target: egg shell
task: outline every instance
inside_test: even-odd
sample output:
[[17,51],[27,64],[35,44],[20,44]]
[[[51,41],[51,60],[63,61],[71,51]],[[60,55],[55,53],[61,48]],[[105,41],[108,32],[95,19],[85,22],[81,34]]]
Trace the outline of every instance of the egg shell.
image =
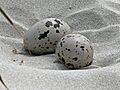
[[71,33],[71,30],[68,24],[63,21],[59,20],[61,19],[53,18],[48,18],[43,20],[39,22],[38,22],[34,25],[27,31],[25,33],[23,41],[24,43],[24,48],[29,51],[30,51],[34,54],[41,55],[39,54],[44,54],[51,53],[55,52],[55,49],[58,41],[65,35]]
[[62,38],[60,40],[57,45],[55,55],[56,53],[56,58],[68,68],[73,69],[77,69],[91,65],[93,61],[93,53],[94,53],[93,49],[92,44],[89,39],[88,39],[84,36],[80,34],[69,34],[67,35],[66,35]]

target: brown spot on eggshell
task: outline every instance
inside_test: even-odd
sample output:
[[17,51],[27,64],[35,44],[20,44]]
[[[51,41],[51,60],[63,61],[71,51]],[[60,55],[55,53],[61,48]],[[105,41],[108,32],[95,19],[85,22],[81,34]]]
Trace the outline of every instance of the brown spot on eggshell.
[[62,47],[62,42],[60,42],[60,46]]
[[74,69],[74,65],[69,63],[67,63],[66,66],[70,69]]
[[47,31],[41,34],[40,35],[38,38],[40,40],[45,38],[45,36],[46,38],[49,32],[49,30],[47,30]]
[[70,11],[72,8],[73,7],[69,7]]
[[59,30],[56,30],[56,33],[60,33]]
[[58,57],[61,57],[59,53],[58,52]]
[[58,24],[54,24],[54,28],[59,28],[61,26]]
[[89,54],[89,50],[87,49],[86,50]]
[[56,20],[53,20],[59,24],[63,25],[64,24],[59,21],[60,20],[55,19]]
[[75,46],[78,47],[78,45]]
[[90,46],[91,50],[93,50],[92,46]]
[[73,60],[76,61],[79,59],[76,57],[74,57]]
[[52,44],[52,42],[49,43]]
[[88,54],[87,59],[91,57],[89,56]]
[[65,62],[65,61],[63,57],[61,58],[63,59],[61,59],[64,64]]
[[46,49],[49,49],[49,47],[46,47]]
[[46,28],[47,27],[48,27],[52,26],[52,22],[48,21],[45,23]]
[[70,49],[66,48],[67,51],[70,51]]

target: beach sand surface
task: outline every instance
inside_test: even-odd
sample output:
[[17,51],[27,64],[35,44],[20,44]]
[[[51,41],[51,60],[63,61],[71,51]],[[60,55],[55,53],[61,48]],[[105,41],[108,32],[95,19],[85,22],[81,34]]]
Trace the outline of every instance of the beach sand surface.
[[[32,56],[23,50],[23,38],[15,30],[5,18],[1,13],[0,16],[0,74],[4,82],[10,90],[120,90],[120,1],[118,0],[0,0],[0,5],[5,11],[12,19],[16,27],[21,33],[24,32],[37,22],[46,18],[50,18],[52,17],[61,19],[68,23],[72,29],[73,33],[79,33],[89,38],[93,45],[94,51],[94,60],[91,66],[76,70],[69,70],[63,65],[57,62],[56,61],[55,54],[51,54],[36,56]],[[0,81],[0,90],[6,90],[6,89]]]

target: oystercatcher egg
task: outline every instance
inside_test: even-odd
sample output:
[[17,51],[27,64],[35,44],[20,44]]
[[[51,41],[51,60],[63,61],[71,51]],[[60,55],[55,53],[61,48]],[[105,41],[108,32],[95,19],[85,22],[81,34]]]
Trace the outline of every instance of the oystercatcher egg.
[[93,49],[92,44],[89,39],[88,39],[84,36],[80,34],[69,34],[67,35],[66,35],[62,38],[60,40],[57,45],[55,55],[56,53],[56,58],[68,68],[73,69],[79,69],[79,68],[88,66],[92,64],[93,58]]
[[28,30],[25,33],[23,41],[24,43],[24,47],[27,51],[28,50],[34,54],[41,55],[39,54],[44,54],[51,53],[55,52],[55,49],[58,41],[65,35],[71,33],[71,30],[68,24],[63,21],[59,20],[61,19],[53,18],[48,18],[43,20],[39,22],[38,22],[34,25]]

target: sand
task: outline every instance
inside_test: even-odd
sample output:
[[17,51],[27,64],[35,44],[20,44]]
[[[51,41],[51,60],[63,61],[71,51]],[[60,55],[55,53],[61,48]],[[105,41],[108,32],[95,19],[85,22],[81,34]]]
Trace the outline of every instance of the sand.
[[[76,70],[69,70],[62,65],[56,61],[55,54],[50,54],[38,56],[30,56],[27,52],[23,51],[23,39],[19,35],[4,17],[0,13],[0,74],[4,82],[10,90],[120,90],[120,1],[118,0],[0,0],[0,5],[10,16],[14,22],[15,25],[21,33],[29,29],[33,25],[37,22],[45,18],[52,17],[58,18],[63,20],[69,24],[74,33],[80,33],[84,35],[92,41],[94,49],[94,60],[91,66],[82,69]],[[6,90],[2,83],[0,83],[0,90]]]

